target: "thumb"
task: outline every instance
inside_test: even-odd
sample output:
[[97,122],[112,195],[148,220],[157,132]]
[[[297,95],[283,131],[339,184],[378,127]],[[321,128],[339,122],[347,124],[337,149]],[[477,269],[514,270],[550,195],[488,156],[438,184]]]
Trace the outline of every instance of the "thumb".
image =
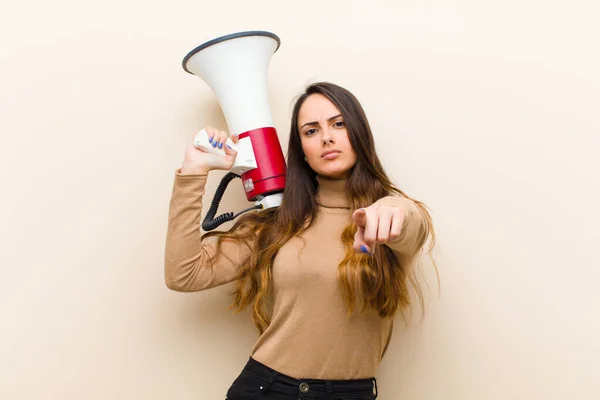
[[229,144],[225,143],[225,145],[223,148],[225,152],[226,159],[231,162],[235,159],[237,155],[237,151],[231,147],[230,148]]

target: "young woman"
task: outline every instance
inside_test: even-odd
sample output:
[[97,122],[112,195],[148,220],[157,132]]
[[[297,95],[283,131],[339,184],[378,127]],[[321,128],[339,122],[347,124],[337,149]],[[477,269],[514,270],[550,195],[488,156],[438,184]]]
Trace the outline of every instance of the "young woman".
[[373,399],[377,397],[376,371],[390,341],[394,314],[410,305],[409,283],[414,284],[420,301],[421,293],[414,277],[414,266],[428,237],[433,248],[434,238],[432,222],[425,206],[396,188],[385,173],[375,151],[374,140],[367,118],[358,100],[348,90],[331,83],[321,82],[310,85],[296,101],[293,111],[287,157],[286,187],[281,207],[242,215],[228,232],[209,232],[201,236],[199,228],[205,184],[210,169],[230,169],[237,153],[225,145],[226,133],[206,128],[215,145],[226,149],[226,156],[222,157],[203,152],[189,145],[182,166],[176,173],[170,208],[165,263],[166,285],[173,290],[187,292],[204,290],[231,282],[235,285],[232,309],[239,311],[251,305],[253,318],[260,334],[247,363],[227,393],[229,400],[260,399]]

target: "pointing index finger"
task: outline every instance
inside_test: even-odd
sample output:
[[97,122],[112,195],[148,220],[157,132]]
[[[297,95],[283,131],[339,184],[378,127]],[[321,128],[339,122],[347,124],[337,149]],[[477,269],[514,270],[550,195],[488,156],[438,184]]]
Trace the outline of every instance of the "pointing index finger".
[[358,227],[364,229],[366,225],[367,220],[366,217],[366,210],[362,208],[361,209],[357,209],[353,214],[353,219],[355,223],[356,223]]

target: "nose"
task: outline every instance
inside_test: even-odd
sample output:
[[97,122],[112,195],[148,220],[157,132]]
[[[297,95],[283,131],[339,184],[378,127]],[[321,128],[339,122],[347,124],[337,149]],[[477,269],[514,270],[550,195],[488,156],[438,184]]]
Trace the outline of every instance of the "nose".
[[323,132],[323,136],[321,140],[322,141],[322,145],[325,146],[329,143],[334,144],[335,142],[333,138],[333,137],[329,131],[330,130],[324,130]]

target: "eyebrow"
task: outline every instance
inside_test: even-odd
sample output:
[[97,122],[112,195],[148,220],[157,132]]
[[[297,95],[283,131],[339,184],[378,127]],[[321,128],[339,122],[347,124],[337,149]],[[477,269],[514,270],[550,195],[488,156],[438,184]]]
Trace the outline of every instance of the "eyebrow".
[[[309,122],[304,124],[299,128],[301,129],[306,126],[311,126],[318,125],[318,122],[316,121],[311,121],[313,122]],[[329,122],[333,120],[342,116],[341,114],[337,114],[333,116],[328,118],[327,121]]]

